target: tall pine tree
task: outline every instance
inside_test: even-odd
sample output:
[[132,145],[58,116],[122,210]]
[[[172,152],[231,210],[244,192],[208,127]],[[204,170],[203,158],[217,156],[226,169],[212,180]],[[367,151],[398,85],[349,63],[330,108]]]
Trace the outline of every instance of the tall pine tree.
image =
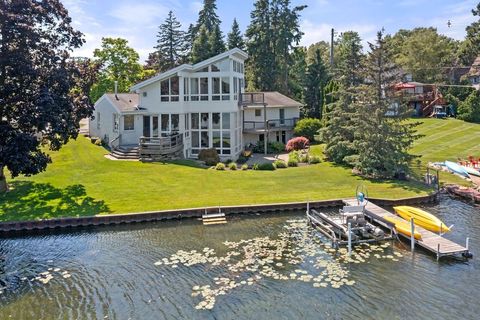
[[225,51],[225,44],[220,27],[221,22],[216,12],[217,8],[216,4],[216,0],[204,0],[204,5],[202,9],[199,13],[199,17],[196,25],[190,28],[187,34],[187,39],[192,41],[192,48],[190,56],[192,64],[198,62],[216,55]]
[[350,157],[355,155],[356,151],[354,143],[355,135],[355,128],[356,108],[354,105],[358,89],[363,81],[363,76],[361,72],[363,65],[363,57],[361,51],[362,50],[360,37],[354,32],[344,32],[336,46],[338,52],[336,58],[335,81],[330,83],[325,89],[326,93],[325,98],[327,103],[324,108],[323,119],[324,126],[321,132],[322,138],[326,144],[325,151],[325,155],[331,160],[340,164],[345,164],[351,162]]
[[211,53],[209,37],[206,29],[203,25],[199,31],[199,33],[195,39],[192,45],[191,56],[191,63],[197,63],[211,57],[210,53]]
[[270,10],[270,4],[269,0],[257,0],[254,5],[254,9],[251,13],[251,22],[246,31],[247,43],[247,50],[250,58],[247,62],[247,72],[246,76],[248,81],[248,90],[273,91],[275,87],[276,74],[275,69],[275,56],[272,50],[272,34]]
[[356,110],[356,118],[354,123],[355,131],[355,137],[354,144],[357,155],[351,159],[357,170],[365,175],[384,178],[394,177],[400,173],[406,173],[410,162],[414,157],[407,152],[417,137],[414,127],[418,124],[405,122],[409,115],[407,105],[399,102],[392,87],[401,79],[400,69],[394,64],[392,55],[385,44],[382,31],[377,33],[377,38],[375,44],[369,44],[370,50],[366,60],[363,77],[368,80],[359,87],[359,93],[354,102]]
[[245,43],[242,35],[240,29],[239,25],[236,19],[237,18],[234,18],[231,31],[228,33],[227,40],[228,49],[238,48],[242,50],[246,49],[245,48]]
[[321,57],[321,51],[317,49],[313,60],[308,64],[305,78],[304,95],[304,102],[306,106],[306,116],[321,119],[322,115],[324,99],[323,94],[324,87],[325,87],[329,80],[327,69]]
[[173,68],[183,62],[183,58],[186,50],[185,43],[185,32],[181,30],[181,25],[175,16],[172,11],[170,11],[164,23],[160,25],[157,37],[157,46],[159,62],[158,71],[162,72],[169,69]]

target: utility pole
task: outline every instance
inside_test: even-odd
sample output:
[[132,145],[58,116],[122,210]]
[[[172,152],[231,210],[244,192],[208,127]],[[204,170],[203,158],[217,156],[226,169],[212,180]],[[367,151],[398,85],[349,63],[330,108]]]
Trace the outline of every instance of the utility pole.
[[331,30],[331,34],[330,51],[330,64],[333,69],[334,63],[334,32],[335,32],[333,27]]

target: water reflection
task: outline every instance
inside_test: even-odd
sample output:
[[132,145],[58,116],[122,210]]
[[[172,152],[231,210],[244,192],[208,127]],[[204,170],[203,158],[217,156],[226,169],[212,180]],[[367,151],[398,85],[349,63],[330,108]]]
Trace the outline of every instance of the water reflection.
[[[281,214],[231,218],[226,226],[203,227],[197,220],[174,221],[163,223],[100,228],[69,233],[54,233],[0,240],[0,319],[61,319],[70,318],[95,319],[107,317],[113,319],[148,319],[253,318],[257,319],[328,318],[350,319],[359,318],[427,319],[450,317],[475,320],[480,311],[479,300],[480,275],[476,256],[470,262],[447,260],[437,263],[434,257],[420,250],[410,253],[407,243],[397,243],[386,248],[378,245],[357,247],[351,259],[345,255],[345,250],[334,251],[326,244],[313,237],[305,226],[302,213],[294,214]],[[460,201],[444,198],[438,205],[425,207],[449,225],[454,224],[454,231],[447,236],[456,241],[463,241],[468,234],[471,238],[470,245],[474,254],[480,243],[479,235],[480,229],[479,210]]]

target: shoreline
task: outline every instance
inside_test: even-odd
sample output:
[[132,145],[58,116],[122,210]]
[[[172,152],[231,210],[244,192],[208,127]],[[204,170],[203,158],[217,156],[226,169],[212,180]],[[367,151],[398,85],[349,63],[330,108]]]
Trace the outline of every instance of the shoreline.
[[[342,199],[327,200],[263,204],[210,207],[177,209],[131,213],[99,215],[80,217],[69,217],[39,220],[0,222],[0,236],[12,234],[35,231],[75,228],[95,226],[102,226],[123,224],[140,223],[168,220],[201,218],[205,212],[211,213],[220,211],[226,215],[257,213],[272,213],[282,211],[291,211],[306,210],[308,205],[313,208],[337,207],[342,205]],[[424,203],[431,203],[437,200],[438,192],[427,195],[395,199],[371,198],[368,200],[378,205],[387,206]]]

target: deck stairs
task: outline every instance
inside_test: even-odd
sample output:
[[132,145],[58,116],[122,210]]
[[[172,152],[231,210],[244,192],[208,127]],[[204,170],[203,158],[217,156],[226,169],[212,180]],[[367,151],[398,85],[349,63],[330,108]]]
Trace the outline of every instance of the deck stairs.
[[139,158],[139,148],[136,144],[131,146],[121,146],[114,148],[110,154],[113,157],[119,160],[138,160]]
[[227,222],[225,214],[221,212],[216,213],[212,214],[208,214],[206,211],[205,214],[202,215],[202,219],[203,225],[211,225],[226,224]]

